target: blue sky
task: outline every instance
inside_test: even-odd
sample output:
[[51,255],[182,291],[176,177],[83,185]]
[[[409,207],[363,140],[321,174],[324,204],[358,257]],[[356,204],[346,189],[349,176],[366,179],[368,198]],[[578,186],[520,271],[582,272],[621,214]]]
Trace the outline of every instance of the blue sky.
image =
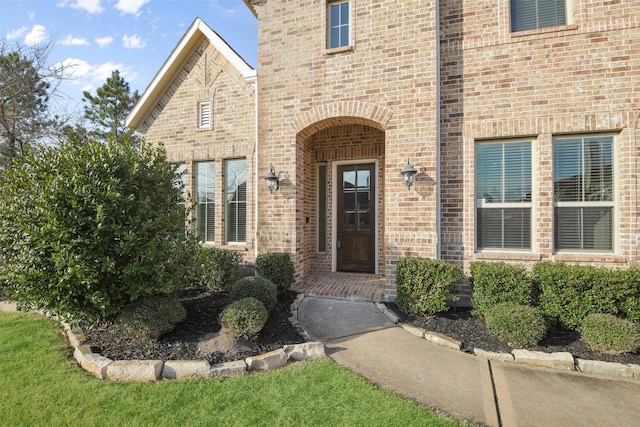
[[34,44],[52,42],[52,49],[49,55],[49,62],[53,64],[62,62],[72,67],[72,79],[64,82],[59,89],[64,97],[56,100],[56,107],[69,112],[81,110],[82,91],[87,90],[94,94],[96,88],[102,86],[113,70],[118,69],[131,88],[142,93],[155,75],[194,19],[198,16],[214,30],[251,65],[255,67],[257,63],[257,21],[242,0],[0,0],[0,38],[9,44],[16,43],[27,47]]

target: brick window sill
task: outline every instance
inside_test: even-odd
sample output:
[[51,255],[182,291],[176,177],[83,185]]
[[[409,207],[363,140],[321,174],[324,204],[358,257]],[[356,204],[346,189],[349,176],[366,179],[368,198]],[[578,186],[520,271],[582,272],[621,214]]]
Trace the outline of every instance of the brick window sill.
[[510,33],[510,38],[517,38],[530,36],[543,35],[547,35],[551,33],[561,33],[561,32],[577,30],[578,26],[574,24],[569,25],[559,26],[542,28]]
[[350,45],[351,46],[346,46],[335,48],[329,48],[325,49],[325,55],[332,55],[341,53],[345,52],[349,52],[355,50],[355,47]]
[[516,261],[541,261],[541,257],[538,253],[524,252],[497,251],[484,251],[475,253],[475,260],[493,260]]

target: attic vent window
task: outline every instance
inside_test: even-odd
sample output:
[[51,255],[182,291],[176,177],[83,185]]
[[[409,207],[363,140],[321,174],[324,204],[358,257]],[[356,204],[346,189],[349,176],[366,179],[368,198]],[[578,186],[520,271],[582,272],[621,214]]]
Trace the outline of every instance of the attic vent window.
[[198,103],[198,129],[212,129],[212,114],[211,101],[202,101]]

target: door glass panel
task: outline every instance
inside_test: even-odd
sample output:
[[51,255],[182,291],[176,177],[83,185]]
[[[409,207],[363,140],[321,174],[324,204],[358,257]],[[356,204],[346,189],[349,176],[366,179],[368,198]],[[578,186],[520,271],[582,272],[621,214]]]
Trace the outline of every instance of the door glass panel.
[[351,211],[356,209],[355,202],[355,193],[352,191],[346,191],[346,189],[343,196],[344,198],[344,208],[345,210],[349,210]]
[[368,189],[370,185],[370,171],[366,170],[359,170],[357,173],[357,182],[358,188],[366,188]]
[[367,230],[370,228],[369,225],[369,213],[367,212],[359,212],[359,218],[358,229],[361,230]]
[[356,228],[356,213],[353,211],[345,211],[344,216],[344,221],[343,228],[347,230],[355,230]]
[[358,193],[358,209],[361,210],[367,210],[369,209],[370,199],[370,193],[367,189],[366,191],[359,190]]
[[347,171],[343,173],[343,188],[345,191],[351,189],[351,190],[355,189],[356,185],[356,172],[354,171]]

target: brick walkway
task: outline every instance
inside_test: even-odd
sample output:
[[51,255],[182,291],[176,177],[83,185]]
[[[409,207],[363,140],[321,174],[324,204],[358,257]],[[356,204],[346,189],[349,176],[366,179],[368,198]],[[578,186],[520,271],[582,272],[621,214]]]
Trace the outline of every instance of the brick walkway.
[[329,272],[321,272],[312,274],[305,279],[302,284],[294,287],[295,291],[304,293],[308,296],[331,297],[351,300],[354,301],[369,301],[380,302],[384,300],[384,294],[385,282],[384,278],[371,274],[348,273],[338,272],[333,273]]

